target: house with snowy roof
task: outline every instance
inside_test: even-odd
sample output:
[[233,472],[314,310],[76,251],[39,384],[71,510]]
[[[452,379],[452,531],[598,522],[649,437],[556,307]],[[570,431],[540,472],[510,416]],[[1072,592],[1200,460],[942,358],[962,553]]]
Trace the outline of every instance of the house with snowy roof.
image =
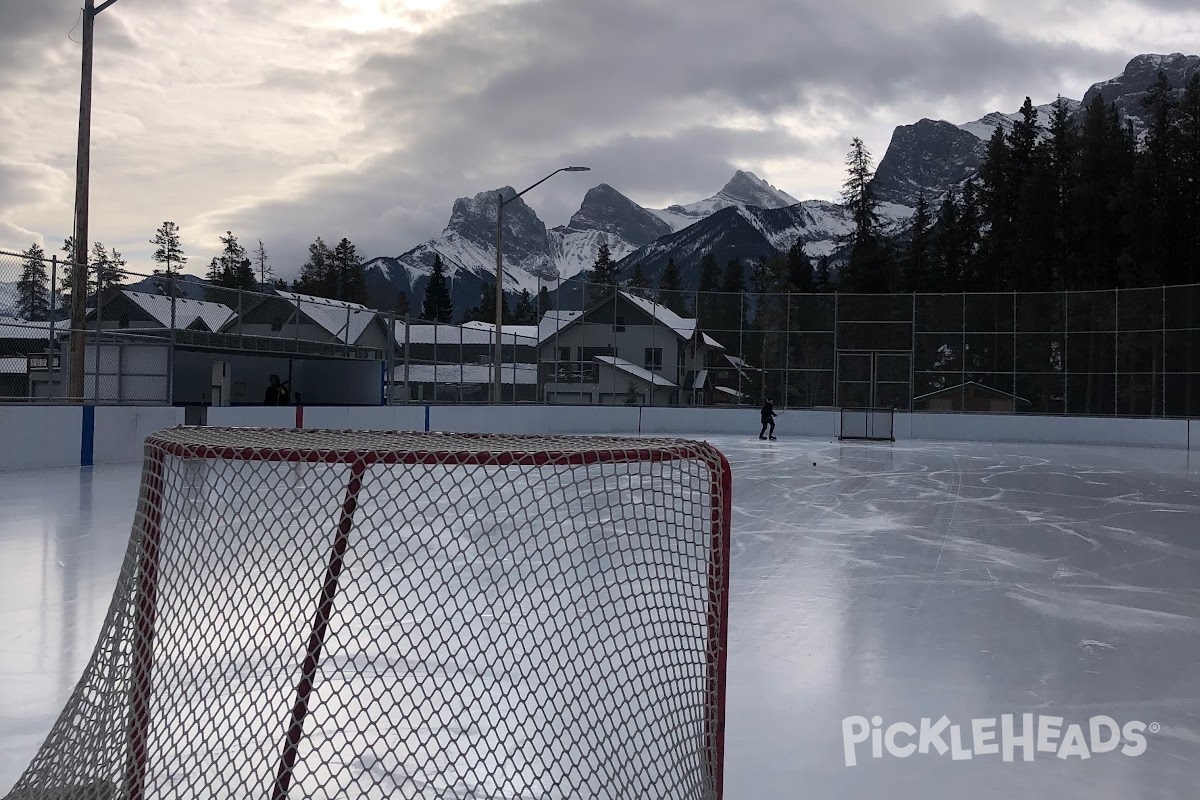
[[117,288],[102,293],[101,302],[88,309],[86,319],[89,331],[97,326],[104,331],[114,329],[141,332],[170,330],[173,322],[175,330],[215,332],[236,319],[236,313],[225,304],[177,297],[172,305],[171,297]]
[[223,326],[222,332],[269,338],[292,339],[310,342],[331,343],[386,350],[392,339],[386,320],[376,311],[361,304],[306,295],[276,289],[272,295],[258,296],[243,312],[240,317],[236,316]]
[[706,405],[718,402],[737,402],[742,393],[738,388],[718,385],[715,375],[731,366],[723,345],[701,330],[696,320],[683,317],[666,307],[621,289],[584,312],[549,312],[539,326],[539,378],[545,403],[669,405]]

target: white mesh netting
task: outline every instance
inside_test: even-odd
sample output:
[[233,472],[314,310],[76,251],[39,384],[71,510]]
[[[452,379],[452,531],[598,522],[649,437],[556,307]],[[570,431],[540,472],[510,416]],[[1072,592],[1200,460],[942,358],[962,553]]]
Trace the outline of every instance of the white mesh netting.
[[68,704],[9,798],[385,798],[720,798],[729,543],[729,471],[723,456],[705,443],[662,439],[179,428],[148,438],[141,491],[129,547],[96,649]]

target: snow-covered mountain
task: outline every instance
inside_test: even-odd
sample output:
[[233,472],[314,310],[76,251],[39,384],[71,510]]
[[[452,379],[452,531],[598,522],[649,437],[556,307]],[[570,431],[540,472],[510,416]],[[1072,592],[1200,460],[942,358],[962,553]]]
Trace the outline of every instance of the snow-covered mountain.
[[[569,224],[549,230],[520,198],[505,206],[505,290],[509,293],[574,279],[592,264],[602,242],[627,271],[637,264],[653,279],[672,256],[681,269],[686,287],[694,284],[700,255],[710,250],[720,261],[737,256],[748,262],[788,248],[800,239],[810,257],[831,256],[836,266],[851,222],[841,206],[817,200],[800,201],[750,172],[739,170],[719,192],[701,201],[647,210],[604,183],[589,190]],[[986,154],[986,144],[997,126],[1010,131],[1020,112],[994,112],[964,124],[928,119],[897,127],[876,172],[874,185],[881,215],[894,232],[902,234],[922,193],[934,205],[949,190],[976,176]],[[481,284],[494,276],[496,194],[511,196],[513,189],[508,187],[457,200],[444,234],[394,258],[377,258],[366,265],[373,303],[392,308],[400,291],[407,294],[416,312],[435,254],[441,254],[450,277],[456,314],[476,305]],[[1161,68],[1177,90],[1200,68],[1200,57],[1142,55],[1130,61],[1121,76],[1092,85],[1082,101],[1065,100],[1077,119],[1082,117],[1084,105],[1097,95],[1118,106],[1138,131],[1146,126],[1140,100]],[[1047,128],[1054,104],[1038,106],[1039,125]]]
[[700,201],[684,205],[673,205],[663,209],[652,210],[654,214],[670,225],[672,230],[678,231],[718,211],[731,207],[754,207],[764,209],[775,209],[794,205],[801,202],[750,172],[738,170],[732,178],[717,194]]

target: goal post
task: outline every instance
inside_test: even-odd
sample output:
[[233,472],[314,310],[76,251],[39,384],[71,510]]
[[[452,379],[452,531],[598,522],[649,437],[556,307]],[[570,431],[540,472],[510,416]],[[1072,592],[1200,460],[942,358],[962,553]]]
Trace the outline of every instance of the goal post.
[[894,428],[894,408],[839,408],[839,440],[895,441]]
[[729,593],[731,472],[723,455],[707,443],[675,439],[176,427],[148,438],[137,512],[116,590],[91,659],[66,706],[8,798],[125,798],[308,797],[425,798],[453,796],[722,798]]

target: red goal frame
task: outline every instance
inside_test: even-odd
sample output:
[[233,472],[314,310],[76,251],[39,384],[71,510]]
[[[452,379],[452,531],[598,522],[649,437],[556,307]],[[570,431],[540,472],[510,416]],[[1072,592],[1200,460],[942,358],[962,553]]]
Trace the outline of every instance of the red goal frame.
[[[708,566],[708,642],[716,642],[715,655],[707,660],[706,691],[715,713],[705,719],[705,734],[713,759],[711,780],[715,800],[723,798],[724,749],[730,586],[732,472],[727,458],[708,443],[685,440],[644,439],[644,446],[604,447],[615,440],[607,437],[557,437],[478,434],[405,433],[400,435],[429,441],[429,448],[293,447],[254,447],[181,442],[170,434],[190,429],[178,428],[147,437],[145,444],[145,476],[139,505],[143,508],[146,546],[140,552],[138,594],[133,629],[129,743],[126,777],[129,800],[144,800],[153,671],[153,650],[166,457],[207,460],[340,464],[350,467],[350,475],[307,645],[290,721],[271,795],[272,800],[286,800],[332,610],[365,471],[372,465],[486,466],[581,466],[603,463],[641,463],[691,459],[710,464],[711,559]],[[194,430],[239,436],[294,434],[318,439],[340,435],[395,437],[394,432],[200,428]],[[536,443],[556,440],[578,444],[595,439],[596,449],[537,448]],[[469,443],[472,447],[456,450],[436,447],[439,441],[445,444]],[[512,446],[523,441],[531,445],[528,450]],[[487,449],[490,441],[499,447]]]

